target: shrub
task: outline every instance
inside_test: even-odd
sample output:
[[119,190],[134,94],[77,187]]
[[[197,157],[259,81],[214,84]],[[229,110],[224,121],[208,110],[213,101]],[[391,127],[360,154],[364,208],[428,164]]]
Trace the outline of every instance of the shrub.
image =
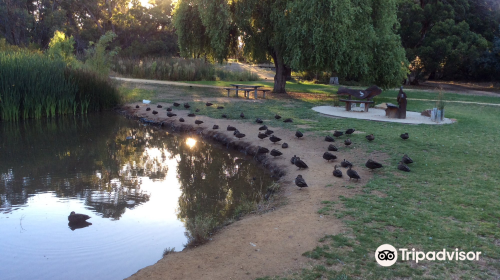
[[188,247],[200,245],[208,241],[210,236],[214,229],[217,224],[215,218],[208,216],[198,216],[192,219],[188,219],[186,222],[186,226],[187,232],[184,233],[188,239],[188,243],[184,246]]

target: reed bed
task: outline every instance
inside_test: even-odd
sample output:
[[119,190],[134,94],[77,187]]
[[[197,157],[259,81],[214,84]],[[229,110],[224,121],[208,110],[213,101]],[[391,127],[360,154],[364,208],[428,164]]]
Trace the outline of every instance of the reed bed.
[[105,78],[100,77],[87,70],[79,69],[71,69],[67,67],[65,62],[51,59],[43,54],[21,50],[0,52],[0,119],[6,121],[16,121],[22,119],[53,117],[57,115],[78,114],[85,114],[90,111],[97,111],[112,107],[118,103],[119,97],[117,89]]
[[149,58],[139,59],[119,58],[114,61],[113,70],[120,75],[136,78],[161,80],[176,81],[254,81],[258,80],[258,76],[248,71],[240,72],[223,70],[213,64],[200,59],[166,58]]

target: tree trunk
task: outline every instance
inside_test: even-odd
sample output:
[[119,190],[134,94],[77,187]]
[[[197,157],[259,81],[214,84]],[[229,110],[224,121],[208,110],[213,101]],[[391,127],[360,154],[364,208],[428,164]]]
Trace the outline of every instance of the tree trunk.
[[276,93],[286,93],[285,87],[286,85],[286,80],[288,73],[292,73],[290,68],[284,64],[283,57],[278,54],[279,53],[274,53],[272,56],[274,61],[276,70],[276,74],[274,78],[274,87],[273,92]]

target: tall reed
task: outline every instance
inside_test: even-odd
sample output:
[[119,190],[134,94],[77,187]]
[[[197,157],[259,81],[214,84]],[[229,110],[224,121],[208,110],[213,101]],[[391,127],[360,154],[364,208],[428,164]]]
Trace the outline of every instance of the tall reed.
[[119,97],[117,90],[106,78],[102,78],[83,69],[69,69],[64,61],[51,59],[41,53],[31,52],[24,50],[8,51],[0,52],[0,119],[7,121],[16,121],[20,119],[51,117],[68,114],[85,113],[89,111],[96,111],[112,107],[118,103]]
[[119,74],[136,78],[176,81],[199,81],[203,80],[208,81],[222,80],[227,81],[254,81],[258,80],[258,76],[248,71],[241,72],[225,70],[201,59],[165,58],[149,58],[139,59],[119,58],[114,61],[113,70]]

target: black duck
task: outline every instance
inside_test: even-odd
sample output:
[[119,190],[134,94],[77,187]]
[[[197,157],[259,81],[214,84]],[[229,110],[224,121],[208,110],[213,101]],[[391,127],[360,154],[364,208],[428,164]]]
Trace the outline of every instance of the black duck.
[[225,118],[227,119],[227,115],[226,114],[222,114],[223,115],[220,117]]
[[305,187],[308,187],[307,183],[305,181],[302,177],[302,175],[298,175],[295,179],[295,184],[301,189]]
[[299,169],[299,170],[301,169],[308,168],[307,164],[299,158],[296,158],[295,162],[294,163]]
[[344,133],[341,131],[339,131],[335,130],[333,134],[333,136],[338,137],[342,136]]
[[345,145],[348,146],[352,144],[351,140],[350,139],[346,139],[344,142]]
[[329,162],[331,160],[333,160],[337,158],[338,157],[329,152],[325,152],[323,155],[323,159],[327,160]]
[[175,103],[174,101],[173,106],[177,107],[181,105],[180,104],[176,102]]
[[152,113],[153,114],[155,115],[159,113],[155,110],[153,110]]
[[409,167],[401,161],[400,161],[398,165],[398,169],[402,171],[409,172],[411,171]]
[[167,116],[170,117],[178,116],[176,114],[169,112],[167,112]]
[[277,114],[275,114],[275,119],[281,119],[281,116]]
[[275,132],[273,131],[268,129],[267,128],[265,133],[268,135],[271,135]]
[[197,116],[193,113],[190,113],[186,116],[190,117],[194,117]]
[[335,142],[334,138],[330,136],[326,136],[325,139],[325,141],[330,142]]
[[259,146],[257,150],[257,154],[264,154],[269,153],[269,150],[267,148],[263,147],[261,147]]
[[170,112],[172,111],[172,108],[170,107],[166,109],[169,113]]
[[261,124],[263,123],[263,120],[259,118],[256,118],[255,122]]
[[355,129],[350,128],[346,130],[345,134],[350,135],[354,133]]
[[137,104],[135,108],[140,108],[139,104],[138,106]]
[[409,169],[408,165],[404,164],[403,161],[400,161],[398,165],[398,169],[405,172],[410,172],[410,167]]
[[299,138],[303,137],[303,133],[297,130],[295,134],[296,137]]
[[213,125],[213,129],[216,130],[214,129],[219,129],[219,126],[217,125]]
[[240,133],[239,130],[235,130],[233,134],[233,135],[237,135],[235,134]]
[[163,106],[159,104],[158,103],[157,108],[162,108]]
[[201,109],[196,109],[195,112],[199,112],[200,110]]
[[283,149],[288,148],[288,144],[286,142],[282,144],[282,148],[285,148]]
[[301,159],[295,155],[291,158],[291,160],[290,161],[292,165],[296,165],[295,164],[296,159]]
[[338,151],[337,147],[335,145],[331,144],[328,146],[328,151]]
[[235,131],[238,130],[234,127],[230,125],[227,126],[227,131]]
[[217,109],[224,109],[224,107],[222,106],[218,106]]
[[383,166],[383,165],[377,162],[372,160],[373,159],[369,159],[365,164],[366,167],[372,170],[379,168],[382,168]]
[[182,118],[179,118],[179,122],[184,122],[186,121]]
[[148,107],[147,106],[146,111],[150,111],[151,109],[152,108]]
[[375,138],[373,134],[372,134],[365,136],[368,141],[373,141]]
[[409,134],[407,133],[403,133],[405,134],[401,134],[400,137],[404,140],[410,139],[409,138]]
[[273,141],[273,144],[277,142],[281,141],[281,138],[277,137],[273,135],[272,134],[269,138],[272,143]]
[[403,163],[408,164],[413,163],[413,160],[406,154],[405,154],[402,159]]
[[288,123],[290,123],[294,121],[290,118],[285,119],[283,122]]
[[361,179],[357,172],[354,170],[352,170],[352,166],[349,166],[349,169],[347,171],[347,175],[348,175],[350,179],[354,179],[353,178],[357,180]]
[[239,132],[235,134],[235,138],[236,136],[239,140],[240,139],[246,136],[245,134]]
[[259,126],[259,130],[266,130],[269,128],[265,125],[264,125],[260,127]]
[[345,159],[341,162],[341,166],[345,168],[350,167],[354,166],[352,164],[352,162],[351,164],[348,160],[347,162]]
[[282,154],[283,153],[275,149],[273,149],[270,151],[270,155],[274,156],[272,157],[281,156]]
[[184,103],[183,107],[184,105],[184,108],[188,109],[192,106],[189,105],[189,103]]
[[71,223],[82,223],[91,218],[90,216],[83,214],[78,214],[73,211],[72,211],[68,217],[68,221]]
[[260,133],[259,131],[258,138],[260,139],[264,139],[268,137],[270,137],[266,134],[264,133]]
[[195,120],[195,124],[199,125],[203,123],[203,121],[199,120]]
[[241,113],[240,114],[240,118],[245,118],[245,116],[243,112]]
[[207,101],[205,105],[208,107],[213,105],[213,103],[208,102]]
[[337,165],[335,165],[333,172],[333,176],[341,178],[343,175],[341,170],[339,169],[337,169]]

